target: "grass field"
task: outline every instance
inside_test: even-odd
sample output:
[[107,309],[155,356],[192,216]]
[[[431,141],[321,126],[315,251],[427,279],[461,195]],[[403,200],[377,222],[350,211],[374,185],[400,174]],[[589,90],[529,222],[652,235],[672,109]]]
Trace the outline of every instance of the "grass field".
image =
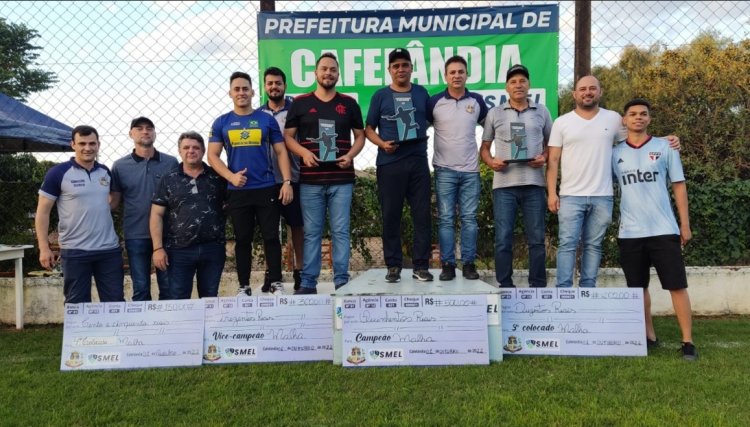
[[0,327],[0,426],[73,425],[171,425],[346,426],[415,425],[486,426],[750,426],[750,316],[694,319],[694,334],[701,358],[696,362],[685,362],[678,356],[679,336],[674,317],[656,318],[656,328],[663,345],[645,358],[608,357],[604,358],[508,357],[501,363],[475,367],[392,368],[344,368],[327,363],[262,364],[123,371],[59,372],[62,326],[33,327],[20,331]]

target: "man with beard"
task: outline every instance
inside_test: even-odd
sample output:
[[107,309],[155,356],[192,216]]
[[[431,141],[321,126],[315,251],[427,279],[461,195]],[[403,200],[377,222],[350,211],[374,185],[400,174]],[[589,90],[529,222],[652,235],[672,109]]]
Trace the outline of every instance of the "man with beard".
[[[317,84],[315,91],[296,97],[287,116],[284,134],[287,147],[301,158],[300,177],[300,201],[303,208],[304,238],[302,284],[295,294],[315,294],[321,267],[321,245],[326,216],[328,212],[333,256],[334,284],[337,289],[349,282],[348,270],[350,257],[350,211],[355,178],[353,160],[363,148],[365,140],[361,110],[354,99],[336,91],[335,86],[339,78],[339,65],[335,55],[325,52],[316,61],[315,73]],[[352,132],[355,138],[352,144]]]
[[[133,290],[132,301],[151,301],[151,261],[153,249],[149,231],[150,200],[161,178],[177,166],[176,157],[155,150],[154,144],[156,137],[155,127],[152,121],[144,116],[131,120],[129,135],[136,145],[131,153],[114,162],[112,169],[113,180],[112,187],[112,196],[113,206],[117,207],[122,200],[124,202],[122,227],[124,235]],[[169,299],[169,288],[167,270],[156,269],[156,277],[159,290],[159,299]]]
[[424,87],[411,83],[412,67],[410,54],[406,49],[398,48],[390,52],[388,69],[393,83],[380,89],[373,95],[367,116],[365,133],[368,139],[378,147],[376,164],[379,200],[383,217],[383,248],[385,261],[388,271],[385,280],[390,283],[400,282],[403,257],[401,242],[401,220],[404,199],[409,203],[414,231],[412,256],[413,262],[413,278],[422,282],[432,281],[434,276],[428,271],[431,248],[431,213],[430,209],[431,195],[430,173],[427,161],[427,106],[429,95]]
[[[611,162],[613,143],[626,138],[627,131],[622,124],[622,117],[616,112],[602,108],[598,105],[602,95],[601,83],[593,76],[584,76],[575,84],[573,95],[576,105],[575,109],[555,120],[551,129],[547,175],[547,202],[549,211],[558,214],[559,230],[559,244],[557,256],[557,287],[572,287],[577,247],[580,240],[582,249],[579,287],[595,287],[602,253],[602,242],[612,218],[613,200],[613,190]],[[668,135],[672,149],[679,148],[679,139]],[[560,195],[557,194],[557,178],[561,170]]]
[[[264,71],[264,89],[269,101],[258,109],[274,117],[282,130],[284,129],[287,115],[293,101],[291,97],[285,96],[286,86],[286,77],[284,72],[276,67],[270,67]],[[301,283],[301,273],[303,258],[303,220],[299,197],[295,197],[289,205],[281,205],[281,214],[290,230],[291,240],[293,251],[293,265],[294,291],[298,290]],[[289,159],[291,170],[292,187],[294,194],[299,195],[299,159],[289,150]],[[274,151],[270,151],[273,159],[274,173],[277,185],[283,185],[283,180]]]
[[[281,250],[278,229],[280,215],[278,199],[285,205],[291,203],[293,196],[289,159],[278,124],[269,114],[252,109],[253,92],[249,75],[242,72],[235,72],[230,77],[229,95],[233,103],[233,110],[214,120],[209,138],[208,162],[216,173],[228,181],[227,204],[235,235],[235,255],[239,285],[238,296],[251,296],[250,280],[252,261],[252,243],[256,223],[260,227],[264,245],[264,251],[269,271],[269,280],[264,282],[261,292],[269,292],[281,289]],[[275,152],[283,178],[282,188],[276,187],[270,150]],[[227,164],[220,157],[222,148],[227,150]]]

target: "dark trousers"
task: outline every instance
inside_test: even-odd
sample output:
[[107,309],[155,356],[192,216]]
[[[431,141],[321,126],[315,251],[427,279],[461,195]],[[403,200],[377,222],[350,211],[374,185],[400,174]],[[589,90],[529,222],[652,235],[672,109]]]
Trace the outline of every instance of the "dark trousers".
[[101,302],[116,302],[125,301],[123,287],[124,275],[122,251],[119,247],[111,250],[91,251],[68,249],[61,250],[61,258],[63,273],[63,290],[65,298],[65,303],[78,303],[91,302],[91,280],[93,275]]
[[278,195],[277,187],[275,185],[266,188],[254,190],[241,190],[229,191],[228,202],[228,212],[233,224],[235,236],[235,255],[239,287],[248,287],[250,283],[250,277],[252,262],[252,244],[256,224],[259,226],[264,243],[264,253],[269,273],[269,281],[280,281],[282,277],[281,270],[281,248],[279,236],[280,207],[277,201]]
[[170,299],[191,299],[193,284],[193,277],[196,277],[198,293],[200,298],[217,296],[226,256],[225,244],[221,242],[197,243],[186,248],[167,248],[169,264],[168,268],[170,289],[169,291]]
[[431,251],[431,213],[430,209],[431,195],[431,182],[429,169],[426,157],[410,156],[391,163],[377,167],[378,194],[382,212],[383,228],[383,233],[382,237],[385,262],[388,267],[402,267],[403,257],[401,242],[402,228],[400,223],[405,199],[410,206],[413,229],[413,245],[412,256],[414,269],[427,269]]

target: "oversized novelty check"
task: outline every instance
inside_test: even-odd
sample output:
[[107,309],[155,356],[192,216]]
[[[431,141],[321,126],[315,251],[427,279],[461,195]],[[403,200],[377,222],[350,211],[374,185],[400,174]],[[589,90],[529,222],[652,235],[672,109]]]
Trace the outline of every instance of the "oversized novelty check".
[[65,312],[61,361],[60,370],[100,370],[157,367],[200,366],[204,321],[204,302],[200,300],[174,300],[168,301],[122,302],[66,304]]
[[392,296],[343,296],[337,309],[337,317],[342,321],[342,366],[446,365],[489,364],[487,305],[487,295],[396,295]]
[[304,361],[333,360],[333,309],[330,295],[280,295],[274,296],[233,297],[209,298],[205,299],[206,304],[203,354],[204,364]]
[[504,354],[535,355],[607,356],[646,356],[645,326],[642,288],[518,288],[514,289],[501,289],[500,296]]

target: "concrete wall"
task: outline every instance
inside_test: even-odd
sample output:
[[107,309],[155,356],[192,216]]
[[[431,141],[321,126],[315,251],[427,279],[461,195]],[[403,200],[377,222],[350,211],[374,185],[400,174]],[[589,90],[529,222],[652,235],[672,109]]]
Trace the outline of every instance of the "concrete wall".
[[[694,315],[718,315],[737,314],[750,315],[750,267],[691,267],[687,269],[690,294]],[[63,323],[63,310],[62,279],[58,277],[24,278],[24,288],[25,324]],[[13,278],[0,278],[0,324],[15,324],[15,291]],[[669,315],[673,314],[669,293],[661,289],[659,280],[653,270],[651,279],[652,311],[654,315]],[[599,287],[625,287],[625,282],[621,269],[600,269]],[[237,285],[235,273],[225,273],[220,288],[220,296],[232,296],[236,294]],[[516,272],[514,279],[517,286],[526,286],[527,271],[521,270]],[[480,271],[483,280],[494,284],[494,271]],[[132,292],[130,279],[126,274],[125,289],[126,299],[130,299]],[[292,283],[291,273],[285,275],[286,288],[285,293],[291,293]],[[556,283],[555,270],[548,270],[548,282],[551,287]],[[259,285],[263,280],[262,272],[253,274],[252,283]],[[324,271],[321,277],[321,282],[330,282],[332,279],[329,271]],[[328,290],[330,283],[320,283],[321,291]],[[152,295],[159,295],[154,278],[153,283]],[[359,272],[351,272],[355,278]],[[254,289],[254,293],[260,293],[259,289]],[[96,301],[95,288],[93,292]]]

